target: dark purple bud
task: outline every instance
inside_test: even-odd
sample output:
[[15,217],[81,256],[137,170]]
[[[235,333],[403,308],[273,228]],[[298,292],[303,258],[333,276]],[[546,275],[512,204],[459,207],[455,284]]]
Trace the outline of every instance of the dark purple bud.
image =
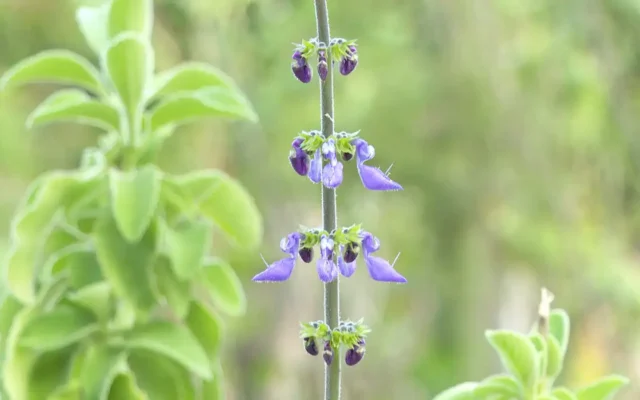
[[345,357],[345,363],[350,366],[356,365],[358,363],[362,360],[366,352],[365,341],[364,339],[360,339],[356,345],[352,348],[347,351]]
[[313,356],[318,356],[319,352],[316,341],[314,337],[307,337],[303,339],[304,341],[304,346],[307,353]]
[[328,65],[326,59],[325,52],[326,51],[322,50],[318,52],[319,59],[318,66],[318,73],[322,81],[326,80],[326,79],[328,72]]
[[354,154],[352,153],[347,152],[343,152],[342,155],[342,157],[343,161],[347,162],[349,161],[353,158]]
[[299,255],[303,262],[308,263],[312,262],[313,256],[313,248],[310,248],[304,247],[300,249],[299,254]]
[[349,46],[349,54],[344,56],[341,60],[340,65],[340,73],[345,76],[351,73],[357,67],[358,61],[357,50],[355,46]]
[[295,171],[297,173],[302,176],[307,176],[310,166],[310,157],[301,148],[295,148],[290,151],[289,158],[290,163]]
[[292,57],[294,61],[292,63],[292,70],[296,78],[302,82],[307,83],[311,81],[312,75],[312,71],[308,63],[306,58],[302,55],[300,51],[295,51]]
[[333,359],[334,353],[332,348],[330,344],[330,342],[325,342],[323,354],[323,358],[325,362],[327,365],[331,365]]
[[351,263],[355,261],[358,255],[360,250],[360,246],[356,243],[350,242],[345,247],[345,251],[343,257],[344,261],[347,263]]

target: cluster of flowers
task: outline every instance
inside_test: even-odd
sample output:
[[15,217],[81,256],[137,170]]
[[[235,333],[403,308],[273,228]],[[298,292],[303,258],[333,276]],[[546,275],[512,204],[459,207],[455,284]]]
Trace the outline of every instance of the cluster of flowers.
[[348,321],[342,321],[338,327],[332,330],[327,324],[322,321],[317,321],[301,324],[300,336],[303,341],[304,347],[307,353],[316,357],[319,353],[318,340],[323,344],[323,359],[327,365],[331,365],[334,357],[334,351],[344,344],[348,349],[345,354],[345,363],[350,366],[358,364],[363,358],[366,352],[366,343],[365,338],[370,329],[360,321],[356,322]]
[[318,61],[317,70],[321,80],[325,80],[328,74],[327,52],[331,52],[333,60],[339,60],[339,69],[341,74],[347,76],[357,68],[358,60],[357,49],[355,41],[350,41],[340,38],[336,38],[331,40],[328,47],[325,43],[319,43],[316,38],[309,41],[302,40],[302,44],[297,44],[292,57],[293,60],[291,66],[294,76],[300,81],[304,83],[309,83],[313,75],[313,70],[309,64],[309,60],[313,55],[317,55]]

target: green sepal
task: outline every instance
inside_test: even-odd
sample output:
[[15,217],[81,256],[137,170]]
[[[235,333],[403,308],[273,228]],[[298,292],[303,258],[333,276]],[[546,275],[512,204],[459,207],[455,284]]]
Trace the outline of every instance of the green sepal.
[[299,231],[304,234],[304,238],[301,242],[300,246],[306,248],[311,248],[317,245],[320,241],[321,234],[325,232],[318,229],[310,229],[301,227]]
[[316,131],[310,132],[303,132],[297,137],[305,139],[300,146],[302,150],[309,153],[313,153],[319,148],[320,148],[325,141],[325,139],[320,133]]
[[356,224],[337,230],[334,234],[334,242],[338,245],[343,244],[354,243],[361,244],[361,239],[359,233],[361,232],[361,228],[362,224]]

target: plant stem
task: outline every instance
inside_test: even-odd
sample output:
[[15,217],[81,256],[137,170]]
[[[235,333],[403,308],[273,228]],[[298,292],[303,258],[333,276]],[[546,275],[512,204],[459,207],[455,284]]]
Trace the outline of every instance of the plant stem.
[[[333,78],[331,52],[326,52],[328,68],[328,74],[324,81],[320,80],[321,114],[321,130],[324,137],[330,137],[334,131]],[[338,328],[340,316],[339,276],[332,282],[324,284],[324,321],[332,328]],[[340,366],[341,362],[340,349],[334,349],[334,359],[330,366],[325,366],[325,400],[340,400],[341,375]],[[337,227],[336,190],[326,188],[322,184],[322,203],[323,229],[329,233]],[[318,41],[324,43],[329,47],[330,39],[330,29],[327,2],[323,0],[315,0],[315,5]]]

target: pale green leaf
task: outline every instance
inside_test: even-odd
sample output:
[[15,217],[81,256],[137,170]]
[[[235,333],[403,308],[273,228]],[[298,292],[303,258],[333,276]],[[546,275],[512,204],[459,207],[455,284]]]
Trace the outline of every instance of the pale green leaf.
[[566,388],[562,387],[558,387],[558,388],[553,389],[552,393],[554,397],[558,400],[577,400],[576,396],[573,392]]
[[[237,90],[235,85],[230,77],[222,71],[205,63],[195,62],[187,62],[158,74],[154,80],[152,97],[157,98],[179,94],[185,94],[185,92],[192,92],[207,88],[219,86]],[[239,90],[238,95],[240,96]]]
[[547,342],[547,364],[546,373],[547,377],[553,380],[560,375],[563,365],[563,359],[562,350],[557,340],[554,336],[549,336],[546,338]]
[[191,305],[185,321],[187,326],[192,333],[206,352],[212,364],[218,358],[223,334],[223,326],[222,322],[218,316],[204,304],[194,300]]
[[179,363],[194,373],[203,378],[208,379],[212,376],[208,358],[204,350],[190,331],[185,327],[167,322],[153,322],[148,324],[135,327],[125,338],[125,345],[133,349],[145,349],[165,356]]
[[86,400],[107,400],[110,387],[116,375],[124,368],[125,364],[126,353],[108,347],[103,345],[94,345],[88,349],[85,357],[82,363],[82,372],[80,381],[84,390]]
[[[149,399],[158,400],[195,400],[194,388],[191,381],[191,375],[181,365],[166,357],[149,351],[139,350],[133,350],[128,359],[128,363],[130,368],[134,374],[139,387],[146,393]],[[207,397],[202,397],[202,400],[213,400]]]
[[224,373],[219,363],[213,363],[213,379],[202,382],[202,399],[211,400],[225,400]]
[[520,383],[511,375],[495,375],[487,378],[478,384],[474,391],[476,397],[484,399],[490,398],[493,396],[500,396],[521,398],[522,394],[522,388]]
[[46,400],[84,400],[82,396],[82,388],[79,382],[74,381],[60,387],[53,393]]
[[76,122],[108,130],[118,130],[120,126],[118,112],[111,106],[93,99],[84,92],[76,89],[64,89],[56,92],[43,101],[29,116],[27,120],[27,126],[30,128],[37,125],[42,125],[59,122]]
[[179,318],[184,318],[188,311],[191,298],[191,286],[190,282],[186,282],[179,279],[176,275],[169,259],[165,256],[158,256],[155,263],[155,270],[157,283],[159,291],[173,311]]
[[107,24],[110,7],[110,1],[105,1],[102,5],[95,7],[81,7],[76,10],[76,20],[81,31],[89,47],[97,54],[102,54],[108,46],[109,42],[109,37]]
[[31,306],[24,308],[17,313],[9,330],[4,350],[4,354],[5,358],[2,367],[2,377],[5,391],[10,399],[28,399],[30,373],[32,368],[37,358],[37,353],[29,349],[19,347],[18,344],[19,337],[24,327],[37,313],[37,306]]
[[103,275],[111,285],[114,294],[128,302],[136,311],[145,314],[156,304],[156,300],[152,285],[151,274],[151,268],[154,260],[155,238],[153,232],[149,231],[139,242],[134,244],[129,242],[121,236],[112,218],[102,218],[96,225],[94,235],[97,256]]
[[523,386],[528,393],[532,390],[538,379],[540,362],[536,349],[527,336],[515,332],[500,330],[502,331],[487,331],[486,336],[489,342],[499,355],[503,365],[508,372],[514,375]]
[[549,333],[557,340],[561,350],[562,357],[564,358],[567,350],[570,334],[570,319],[568,315],[565,310],[559,309],[555,309],[551,311],[549,319]]
[[52,395],[57,389],[65,384],[67,379],[67,370],[72,354],[67,348],[62,350],[53,352],[47,352],[40,355],[35,362],[30,372],[29,385],[29,400],[36,400],[49,399],[49,395]]
[[137,33],[150,41],[153,23],[153,0],[113,0],[110,9],[108,21],[109,36],[113,38],[124,32],[132,32]]
[[225,261],[219,258],[212,257],[207,259],[204,265],[202,278],[202,282],[205,286],[208,294],[215,305],[222,311],[232,316],[239,316],[244,314],[246,310],[246,299],[242,285],[237,275],[230,265]]
[[258,118],[255,112],[247,100],[232,89],[221,87],[212,87],[168,97],[151,111],[151,130],[156,130],[168,124],[182,124],[204,118],[215,117],[235,119],[245,119],[255,122]]
[[174,227],[164,226],[164,236],[166,251],[171,261],[172,266],[176,275],[181,279],[186,280],[193,278],[201,268],[205,258],[211,246],[212,234],[211,224],[204,221],[190,221],[181,223]]
[[478,384],[475,382],[466,382],[457,385],[446,390],[437,395],[433,400],[475,400],[474,394],[474,390]]
[[548,352],[547,347],[547,343],[544,337],[539,333],[532,333],[529,337],[537,352],[537,357],[539,361],[539,370],[538,372],[539,376],[545,376],[547,368],[547,356]]
[[611,400],[621,388],[629,383],[629,380],[625,377],[618,375],[611,375],[599,379],[599,380],[587,386],[576,391],[576,396],[578,400]]
[[67,297],[72,303],[89,311],[92,312],[97,319],[102,322],[108,320],[112,313],[113,313],[111,300],[111,288],[108,282],[101,281],[85,286],[78,290],[69,294]]
[[18,343],[19,345],[41,351],[48,351],[60,349],[83,339],[87,337],[98,329],[98,325],[94,316],[82,309],[66,305],[59,305],[51,311],[37,316],[33,318],[27,323],[22,332]]
[[110,400],[147,400],[147,398],[137,386],[134,378],[129,374],[120,373],[113,379],[108,398]]
[[102,85],[100,79],[100,74],[92,64],[84,58],[73,52],[65,50],[47,50],[23,60],[8,70],[0,79],[0,91],[9,88],[31,83],[42,82],[69,84],[85,88],[95,93],[100,93],[102,89]]
[[[14,319],[18,314],[24,307],[15,297],[8,293],[4,293],[2,299],[0,306],[0,340],[3,348],[5,343],[12,324]],[[0,357],[2,357],[2,353],[4,352],[0,352]]]
[[139,169],[130,171],[110,170],[109,176],[112,212],[118,227],[124,238],[131,242],[136,242],[140,240],[149,227],[158,205],[160,193],[162,175],[154,166],[148,165]]

